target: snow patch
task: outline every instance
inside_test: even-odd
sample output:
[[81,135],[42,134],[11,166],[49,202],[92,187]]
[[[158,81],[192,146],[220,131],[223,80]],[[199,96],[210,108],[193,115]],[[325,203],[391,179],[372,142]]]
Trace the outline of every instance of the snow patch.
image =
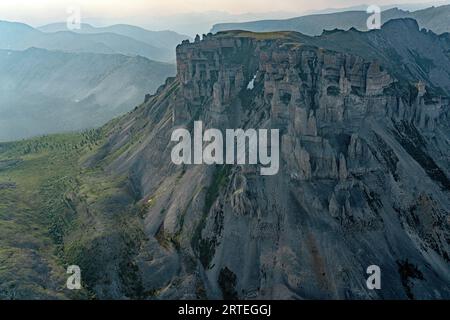
[[247,86],[247,90],[253,90],[254,88],[254,83],[256,79],[257,75],[255,74],[251,81],[249,82]]

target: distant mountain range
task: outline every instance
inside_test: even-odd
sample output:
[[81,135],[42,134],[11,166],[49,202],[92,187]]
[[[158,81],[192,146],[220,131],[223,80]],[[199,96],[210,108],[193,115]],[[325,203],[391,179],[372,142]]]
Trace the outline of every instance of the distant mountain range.
[[[371,1],[366,1],[369,3],[361,5],[339,8],[330,7],[325,9],[304,11],[300,4],[295,11],[290,11],[282,10],[266,12],[259,12],[231,13],[226,11],[212,10],[197,12],[190,12],[161,16],[156,16],[151,14],[144,17],[133,17],[128,20],[130,24],[142,26],[151,30],[164,30],[168,29],[183,34],[187,34],[194,38],[196,34],[207,33],[214,24],[231,23],[239,23],[251,21],[288,19],[301,16],[349,11],[365,11],[367,7],[371,4]],[[414,11],[433,6],[448,4],[449,0],[444,1],[436,1],[421,3],[403,3],[381,6],[380,7],[383,11],[396,7],[403,10]],[[82,20],[95,25],[105,25],[118,23],[114,20],[93,17]],[[334,5],[339,5],[336,1]]]
[[109,120],[128,111],[135,105],[143,101],[145,94],[152,93],[169,77],[175,75],[175,66],[168,63],[175,61],[175,48],[181,41],[190,38],[171,31],[160,31],[156,32],[128,25],[117,25],[99,28],[84,23],[76,32],[68,31],[65,23],[50,24],[37,29],[22,23],[0,21],[0,141],[12,140],[50,133],[72,131],[99,126]]
[[[290,19],[278,20],[264,20],[241,23],[226,23],[213,25],[211,32],[216,33],[220,31],[231,30],[242,30],[256,32],[289,31],[296,31],[308,35],[320,35],[325,30],[340,29],[347,30],[353,27],[362,31],[367,31],[367,20],[369,16],[366,11],[346,11],[324,14],[318,14],[308,15]],[[450,31],[450,5],[436,7],[432,7],[411,12],[395,8],[383,11],[381,15],[382,23],[399,18],[412,18],[416,20],[421,28],[425,28],[439,34]]]
[[89,25],[82,25],[82,28],[76,32],[68,31],[64,24],[59,23],[45,26],[39,30],[25,24],[5,21],[0,21],[0,49],[19,50],[24,50],[32,47],[69,52],[86,52],[110,54],[139,55],[154,60],[166,62],[172,62],[175,58],[175,48],[177,44],[188,37],[170,31],[156,32],[152,32],[141,28],[125,25],[119,25],[103,28],[96,28]]
[[[140,27],[123,24],[118,24],[106,27],[95,27],[89,24],[82,24],[80,30],[73,30],[73,32],[83,34],[113,33],[134,39],[135,40],[143,42],[155,47],[167,49],[172,51],[171,55],[175,56],[175,47],[183,41],[191,38],[187,35],[183,35],[169,30],[161,31],[151,31]],[[53,23],[38,28],[38,30],[48,33],[66,31],[68,31],[66,23]]]
[[[420,3],[401,3],[386,5],[381,5],[380,7],[382,11],[388,10],[393,8],[397,8],[402,10],[411,11],[415,11],[420,10],[434,6],[441,6],[449,4],[448,0],[444,1],[436,1]],[[302,15],[323,14],[334,13],[348,11],[365,11],[370,6],[370,2],[365,4],[352,6],[351,7],[337,8],[329,8],[317,10],[311,10],[306,12]]]
[[[144,100],[145,94],[154,92],[167,77],[175,75],[175,65],[157,62],[138,56],[134,57],[116,54],[82,53],[73,53],[50,51],[43,49],[31,48],[24,51],[0,50],[0,141],[13,140],[42,134],[71,131],[98,126],[113,118],[126,112]],[[28,32],[35,33],[34,29],[24,29]],[[4,40],[5,33],[0,33]]]
[[[194,38],[196,34],[207,33],[214,24],[221,23],[239,22],[259,20],[270,19],[284,19],[298,16],[301,13],[280,11],[276,12],[248,13],[234,14],[224,11],[206,11],[204,12],[193,12],[162,16],[149,16],[144,19],[136,19],[133,24],[141,25],[152,30],[162,30],[169,29],[183,34],[187,34]],[[104,21],[99,21],[93,20],[94,24],[102,23]]]

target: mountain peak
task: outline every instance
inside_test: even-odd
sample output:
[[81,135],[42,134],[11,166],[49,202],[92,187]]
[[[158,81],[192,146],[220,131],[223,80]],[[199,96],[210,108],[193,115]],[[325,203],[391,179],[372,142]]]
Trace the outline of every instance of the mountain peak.
[[17,30],[39,31],[27,24],[19,22],[12,21],[0,20],[0,27],[5,28],[10,28],[12,31],[13,27],[16,31]]
[[[323,30],[343,29],[347,30],[353,27],[359,30],[367,31],[367,26],[366,22],[368,17],[367,11],[348,11],[323,14],[307,15],[288,19],[276,20],[264,20],[241,23],[227,23],[217,24],[210,30],[214,33],[225,30],[243,30],[259,32],[265,32],[285,30],[286,31],[296,31],[307,35],[316,36],[322,34]],[[387,22],[393,19],[406,18],[410,18],[415,19],[420,27],[432,30],[438,34],[450,31],[450,24],[448,18],[450,14],[450,5],[445,6],[431,7],[426,9],[414,11],[408,11],[396,8],[389,9],[382,12],[382,20]]]
[[[415,298],[450,296],[448,290],[435,291],[446,283],[449,274],[440,267],[445,263],[449,228],[439,223],[448,207],[448,197],[444,189],[450,186],[446,164],[438,164],[442,154],[448,154],[446,147],[448,101],[432,94],[428,87],[434,83],[444,84],[445,79],[433,78],[442,70],[442,77],[450,67],[450,61],[441,57],[448,49],[426,34],[406,35],[402,32],[337,32],[318,37],[308,37],[299,33],[228,31],[191,43],[185,42],[177,48],[178,74],[143,105],[118,121],[108,133],[108,140],[91,162],[91,167],[102,166],[130,177],[129,183],[141,198],[139,204],[147,204],[143,210],[149,241],[145,247],[160,255],[161,259],[142,261],[141,269],[166,271],[145,280],[146,290],[153,288],[162,273],[166,275],[164,289],[157,298],[180,297],[187,291],[195,297],[196,287],[187,282],[174,282],[180,275],[171,270],[184,270],[183,278],[194,279],[204,287],[207,298],[307,298],[321,296],[324,287],[317,283],[316,278],[303,280],[307,289],[298,289],[297,277],[290,285],[286,282],[296,269],[311,275],[317,271],[317,259],[329,259],[348,271],[347,279],[356,279],[373,256],[378,256],[391,274],[398,273],[398,253],[420,265],[425,279],[432,279],[413,292]],[[174,129],[182,128],[189,132],[198,120],[210,128],[276,129],[281,131],[281,167],[278,175],[268,178],[258,175],[258,166],[236,165],[175,165],[170,161]],[[337,282],[329,287],[346,289],[331,292],[337,298],[393,298],[406,296],[400,279],[383,293],[360,291],[359,279],[354,282],[354,292],[347,282]],[[418,244],[426,246],[429,236],[417,221],[426,213],[440,228],[447,238],[438,238],[427,250],[417,251]],[[280,256],[280,247],[289,251],[285,267],[261,265],[261,260]],[[415,27],[414,21],[404,19],[389,24],[382,30],[393,30],[399,26]],[[303,242],[317,258],[303,261],[305,253],[296,249]],[[173,252],[190,255],[191,259],[173,259]],[[360,247],[368,237],[377,237],[373,245]],[[266,270],[277,270],[280,276],[265,278]],[[361,259],[350,259],[359,250]],[[399,69],[386,68],[388,61]],[[348,241],[343,235],[349,234],[355,241]],[[249,278],[246,268],[256,275]],[[439,70],[431,69],[440,61]],[[400,78],[408,72],[410,79]],[[103,156],[114,153],[114,159]],[[232,284],[223,285],[231,277]],[[197,276],[200,268],[205,275]],[[427,253],[436,250],[432,257]]]
[[411,18],[396,18],[398,19],[394,19],[390,20],[383,24],[382,28],[386,30],[391,29],[406,29],[407,32],[410,32],[411,30],[415,31],[419,31],[419,25],[417,21],[415,19]]

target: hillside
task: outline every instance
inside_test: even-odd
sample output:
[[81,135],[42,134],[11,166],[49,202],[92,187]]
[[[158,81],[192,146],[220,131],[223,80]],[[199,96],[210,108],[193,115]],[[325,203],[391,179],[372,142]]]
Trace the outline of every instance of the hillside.
[[143,101],[146,94],[155,92],[167,77],[175,75],[175,69],[173,65],[152,61],[142,57],[131,57],[113,54],[75,53],[68,53],[33,48],[23,51],[0,50],[0,142],[45,134],[78,130],[100,126],[111,119],[128,111]]
[[[168,50],[173,52],[173,58],[175,58],[174,54],[176,46],[184,40],[191,38],[186,35],[182,35],[172,31],[167,30],[163,31],[152,31],[142,28],[130,25],[122,24],[115,25],[104,27],[97,27],[87,24],[82,24],[80,30],[73,30],[73,32],[84,34],[91,34],[112,33],[125,36],[148,44],[154,46]],[[38,30],[48,33],[51,33],[64,31],[68,31],[66,23],[55,23],[47,25],[38,28]]]
[[[169,79],[149,100],[127,114],[83,135],[56,136],[0,145],[0,204],[0,230],[2,249],[0,258],[8,262],[0,272],[0,295],[11,297],[11,286],[18,297],[71,297],[71,293],[61,288],[61,279],[49,271],[68,264],[78,264],[84,272],[84,297],[107,299],[448,299],[450,295],[449,219],[450,165],[449,158],[450,110],[449,83],[440,81],[450,68],[448,36],[421,31],[412,19],[400,19],[389,22],[380,30],[364,33],[353,30],[327,33],[320,37],[309,37],[295,32],[257,33],[237,31],[211,35],[193,43],[185,42],[177,47],[177,76]],[[171,134],[177,127],[192,131],[194,122],[200,119],[207,128],[280,129],[280,169],[277,175],[261,176],[258,165],[174,165],[171,160]],[[376,264],[382,269],[382,290],[367,290],[366,267]],[[40,218],[41,224],[19,223],[33,212],[42,212],[50,221]],[[14,234],[30,227],[34,230],[26,243],[12,241]],[[47,286],[33,276],[40,268],[46,268],[40,274],[53,285]],[[44,209],[51,198],[61,207],[57,212]],[[42,257],[33,267],[26,264],[28,254]]]
[[4,21],[0,21],[0,49],[17,50],[25,50],[33,47],[51,50],[55,50],[67,52],[84,53],[119,54],[134,56],[139,55],[152,60],[168,62],[172,62],[174,58],[173,48],[162,47],[158,47],[154,44],[149,43],[126,36],[110,32],[82,34],[69,31],[62,31],[50,33],[43,32],[24,24]]

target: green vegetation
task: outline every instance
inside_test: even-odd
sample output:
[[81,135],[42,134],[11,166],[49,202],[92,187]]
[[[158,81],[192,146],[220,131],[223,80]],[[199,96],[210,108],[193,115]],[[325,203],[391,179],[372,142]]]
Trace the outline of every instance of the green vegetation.
[[[136,283],[137,274],[132,261],[132,257],[143,236],[142,228],[133,197],[129,195],[125,178],[111,178],[102,171],[101,167],[89,168],[82,163],[101,147],[104,139],[104,131],[100,129],[76,134],[67,134],[47,136],[13,143],[0,144],[0,299],[47,298],[55,299],[68,298],[94,298],[91,288],[95,280],[109,281],[107,270],[118,270],[118,284],[129,297],[139,296],[141,289]],[[67,265],[80,265],[84,290],[75,292],[65,289]]]
[[65,264],[61,251],[64,235],[72,223],[74,213],[70,203],[70,193],[77,188],[78,160],[81,151],[95,144],[94,131],[81,134],[71,134],[48,136],[15,143],[0,144],[0,162],[15,163],[0,170],[0,185],[6,185],[11,187],[0,188],[0,298],[8,299],[25,298],[31,294],[39,298],[62,298],[67,292],[62,291],[65,284]]
[[213,181],[209,188],[208,188],[205,201],[204,214],[207,214],[216,200],[222,187],[226,186],[231,169],[231,165],[224,165],[217,168],[216,169],[213,179]]
[[216,166],[212,182],[206,192],[205,203],[202,217],[197,226],[194,232],[191,242],[192,247],[196,252],[202,264],[205,268],[209,268],[212,258],[214,255],[217,239],[202,239],[202,232],[206,225],[206,221],[209,213],[213,205],[216,201],[219,195],[220,190],[227,185],[231,168],[230,164],[229,165]]
[[398,270],[401,280],[403,286],[408,299],[413,300],[415,299],[413,292],[414,282],[413,280],[425,280],[423,275],[416,265],[410,263],[408,259],[404,260],[398,260],[397,262]]
[[226,267],[220,271],[218,282],[225,300],[236,300],[238,299],[238,295],[236,291],[236,286],[237,278],[235,274],[230,270]]

